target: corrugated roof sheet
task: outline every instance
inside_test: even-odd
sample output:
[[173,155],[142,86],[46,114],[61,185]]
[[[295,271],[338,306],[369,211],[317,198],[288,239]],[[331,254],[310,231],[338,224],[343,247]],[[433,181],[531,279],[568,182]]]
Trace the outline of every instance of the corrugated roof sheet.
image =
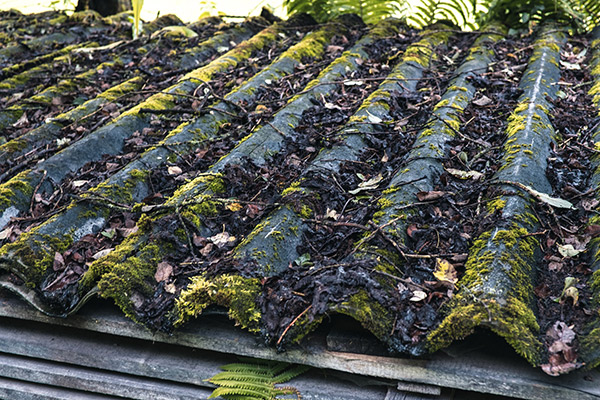
[[95,294],[113,299],[127,316],[151,328],[169,332],[211,307],[224,307],[235,322],[280,348],[303,339],[334,312],[351,316],[395,352],[422,355],[442,348],[484,326],[503,337],[519,354],[551,375],[600,364],[597,204],[598,104],[600,100],[600,41],[594,36],[572,36],[565,28],[548,23],[528,34],[508,36],[504,26],[495,23],[476,33],[462,33],[440,23],[419,32],[391,19],[369,28],[353,15],[318,26],[307,15],[273,23],[259,17],[232,24],[211,18],[186,26],[167,15],[145,25],[146,35],[135,41],[128,40],[130,26],[123,15],[103,19],[93,13],[25,15],[3,11],[0,26],[0,130],[0,226],[0,286],[18,293],[40,311],[55,316],[70,316]]

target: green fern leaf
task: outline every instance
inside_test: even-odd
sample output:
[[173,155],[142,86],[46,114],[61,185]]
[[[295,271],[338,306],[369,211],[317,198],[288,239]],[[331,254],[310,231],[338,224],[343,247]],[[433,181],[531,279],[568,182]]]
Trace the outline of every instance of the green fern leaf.
[[302,374],[310,369],[310,367],[302,365],[300,365],[289,369],[286,371],[274,377],[274,378],[273,382],[277,384],[278,383],[282,383],[290,380]]
[[208,379],[208,381],[218,386],[213,392],[209,398],[213,398],[221,396],[228,400],[271,400],[276,399],[278,395],[282,394],[297,393],[297,390],[293,388],[281,388],[274,386],[289,380],[307,371],[309,367],[305,366],[293,366],[287,363],[270,361],[265,361],[249,360],[249,363],[235,363],[226,365],[221,367],[223,371]]
[[209,399],[214,398],[221,396],[227,398],[230,396],[245,396],[251,399],[256,400],[272,400],[274,397],[272,392],[266,393],[250,390],[240,388],[220,387],[215,389],[212,394],[208,397]]

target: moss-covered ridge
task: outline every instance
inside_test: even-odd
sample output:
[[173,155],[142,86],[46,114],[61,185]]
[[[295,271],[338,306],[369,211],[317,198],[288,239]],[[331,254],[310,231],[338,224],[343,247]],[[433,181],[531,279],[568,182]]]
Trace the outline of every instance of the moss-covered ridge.
[[481,234],[471,246],[464,274],[458,283],[459,290],[446,308],[447,315],[440,326],[428,336],[428,346],[431,351],[447,346],[454,340],[461,339],[472,333],[477,326],[485,326],[504,338],[516,351],[532,364],[537,365],[543,360],[542,345],[538,338],[539,328],[534,311],[534,297],[535,267],[540,261],[539,242],[531,233],[537,231],[539,222],[532,212],[532,200],[527,192],[516,189],[515,185],[527,185],[540,192],[548,193],[552,188],[545,175],[547,159],[556,133],[549,121],[550,105],[546,97],[555,98],[557,89],[553,84],[561,76],[558,64],[560,49],[565,40],[564,32],[551,25],[543,27],[534,45],[534,50],[520,84],[523,92],[507,126],[501,166],[495,176],[502,184],[502,194],[490,212],[501,212],[503,224]]
[[[47,177],[58,183],[69,173],[102,154],[119,153],[124,139],[149,123],[149,116],[139,111],[145,106],[151,108],[172,106],[172,95],[159,94],[151,97],[136,107],[137,112],[130,111],[52,157],[38,164],[35,170],[25,171],[4,184],[0,185],[0,192],[3,196],[0,206],[3,210],[2,220],[6,222],[29,206],[34,187],[39,184],[42,191],[49,181],[41,181],[44,177],[42,171],[47,170]],[[109,212],[108,208],[95,207],[89,204],[82,209],[76,209],[76,204],[72,204],[62,215],[54,217],[32,230],[20,240],[5,246],[0,249],[4,262],[0,262],[0,267],[22,275],[30,287],[39,288],[46,275],[47,268],[52,266],[52,261],[45,256],[48,253],[63,250],[86,234],[97,232],[104,224]],[[206,79],[233,66],[250,55],[253,48],[261,48],[271,41],[276,39],[282,26],[267,27],[258,34],[207,65],[191,73],[184,79],[166,91],[175,94],[187,93],[197,87],[199,81],[191,82],[194,76],[202,76]],[[97,190],[112,197],[125,196],[127,203],[133,204],[133,195],[144,181],[147,173],[130,167],[127,174],[115,184],[108,183],[100,186]],[[62,237],[58,242],[49,241],[48,238],[58,234]],[[86,217],[77,224],[77,217],[82,215]]]
[[[591,306],[594,314],[590,323],[585,328],[585,332],[581,334],[580,351],[581,357],[588,368],[594,368],[600,365],[600,237],[595,237],[588,243],[588,253],[591,254],[591,268],[593,273],[589,281],[589,285],[592,290]],[[593,85],[589,92],[600,117],[600,26],[592,32],[592,57],[590,65],[591,75],[593,79]],[[600,158],[593,159],[594,171],[589,184],[590,188],[596,188],[600,187]],[[591,226],[600,224],[600,219],[597,214],[591,218],[587,224]],[[595,132],[593,132],[593,139],[595,143],[600,142],[600,127],[597,127]],[[600,200],[600,194],[596,193],[596,199]]]
[[[412,148],[406,156],[406,166],[393,176],[389,186],[383,193],[380,203],[380,210],[375,213],[373,222],[384,227],[384,231],[394,240],[404,244],[406,230],[405,221],[411,210],[405,206],[417,201],[416,194],[421,191],[427,191],[434,190],[434,186],[443,171],[442,162],[446,159],[449,149],[449,142],[455,138],[457,132],[460,128],[460,117],[477,90],[472,82],[472,78],[486,71],[488,66],[493,60],[493,51],[490,46],[501,38],[505,31],[504,26],[493,24],[485,28],[486,33],[477,38],[461,66],[456,71],[456,76],[450,83],[448,88],[434,108],[432,115],[425,128],[419,132]],[[368,248],[369,244],[361,244]]]

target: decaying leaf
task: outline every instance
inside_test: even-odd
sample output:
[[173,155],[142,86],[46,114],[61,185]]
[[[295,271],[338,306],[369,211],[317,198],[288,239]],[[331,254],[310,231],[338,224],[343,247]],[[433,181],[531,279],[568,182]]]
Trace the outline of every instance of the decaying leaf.
[[335,209],[333,209],[327,208],[326,215],[325,213],[325,218],[329,218],[337,221],[339,219],[339,215]]
[[224,207],[227,209],[233,212],[235,212],[239,211],[243,209],[243,207],[240,203],[234,202],[233,203],[229,203]]
[[160,282],[168,280],[171,276],[173,272],[173,266],[166,262],[161,262],[159,263],[158,263],[156,271],[154,276],[156,281]]
[[474,104],[481,107],[488,105],[492,103],[492,100],[488,97],[485,95],[478,99],[473,101],[473,105]]
[[451,263],[444,259],[436,258],[436,265],[433,274],[435,278],[442,282],[454,284],[458,281],[457,275],[457,271]]
[[379,117],[376,116],[372,114],[367,110],[368,118],[369,122],[376,124],[381,123],[383,120]]
[[465,179],[482,180],[485,176],[484,174],[477,171],[464,171],[452,168],[445,168],[446,171],[453,176],[460,179]]
[[112,248],[108,248],[99,251],[92,256],[92,258],[96,260],[101,258],[107,255],[115,249]]
[[553,340],[548,349],[549,355],[548,363],[541,365],[542,370],[549,375],[556,376],[567,373],[584,365],[577,361],[577,355],[571,344],[577,335],[573,330],[573,326],[569,326],[565,323],[561,321],[556,321],[553,325],[546,333],[547,337]]
[[585,249],[575,249],[573,245],[570,244],[562,245],[559,244],[557,245],[559,253],[564,257],[575,257],[580,254],[580,253],[585,251]]
[[579,292],[576,286],[578,282],[578,279],[573,277],[566,277],[564,282],[564,286],[561,295],[554,301],[562,303],[568,298],[572,299],[574,307],[577,304],[579,296]]
[[360,183],[356,189],[348,191],[350,192],[348,193],[355,195],[362,191],[372,190],[377,189],[379,182],[381,182],[383,178],[380,174],[368,180],[367,180]]
[[219,248],[221,248],[227,245],[236,241],[236,237],[235,236],[231,236],[228,232],[223,232],[209,238],[210,241]]
[[170,175],[179,175],[183,173],[182,169],[180,167],[176,166],[170,166],[167,168],[169,176]]
[[418,302],[423,300],[428,297],[426,292],[420,290],[412,291],[413,295],[409,300],[413,302]]
[[576,209],[571,202],[560,198],[556,198],[544,193],[538,191],[526,185],[517,185],[527,191],[533,196],[537,198],[540,201],[549,205],[553,207],[559,208],[572,209]]
[[416,193],[416,195],[419,201],[429,201],[436,200],[445,196],[449,194],[449,192],[439,191],[421,191]]

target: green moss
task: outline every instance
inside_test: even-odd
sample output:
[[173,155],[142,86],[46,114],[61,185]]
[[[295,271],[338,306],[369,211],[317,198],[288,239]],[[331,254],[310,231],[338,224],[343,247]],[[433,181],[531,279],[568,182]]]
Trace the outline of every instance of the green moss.
[[301,217],[305,219],[308,219],[312,217],[313,213],[312,209],[310,208],[306,205],[302,205],[298,213],[300,216]]
[[121,97],[127,94],[139,89],[143,85],[144,81],[141,77],[134,77],[124,82],[112,87],[106,91],[100,94],[96,97],[104,99],[110,102],[116,101]]
[[441,325],[429,334],[427,338],[427,347],[432,352],[450,345],[452,341],[464,338],[473,333],[476,327],[485,326],[504,338],[517,352],[533,365],[538,365],[541,359],[542,345],[537,338],[539,327],[535,316],[528,306],[512,298],[508,299],[507,304],[501,305],[496,301],[486,299],[475,302],[462,298],[463,304],[454,306],[450,313],[444,320]]
[[460,91],[467,92],[468,90],[468,89],[464,87],[461,87],[454,85],[450,87],[449,86],[448,91]]
[[486,204],[487,212],[491,214],[497,211],[502,211],[506,205],[506,201],[501,199],[495,199],[497,200],[490,201]]
[[195,199],[196,204],[191,204],[184,207],[182,211],[180,211],[181,217],[192,223],[197,229],[201,229],[204,225],[202,221],[203,217],[213,217],[219,214],[220,203],[212,200],[211,196],[206,195],[202,195]]
[[138,231],[130,235],[109,254],[93,262],[81,278],[79,287],[81,292],[85,292],[92,288],[103,275],[109,273],[113,267],[120,264],[129,256],[133,254],[141,244],[146,242],[147,234],[150,229],[151,220],[147,215],[143,215],[137,223]]
[[434,106],[434,111],[440,109],[440,108],[449,106],[450,102],[450,100],[448,99],[444,99],[440,101]]
[[60,237],[38,234],[39,226],[30,231],[22,234],[17,241],[4,245],[0,250],[0,258],[11,260],[14,268],[13,272],[17,273],[20,277],[26,281],[27,286],[34,288],[40,285],[47,270],[52,267],[56,251],[62,254],[72,243],[72,238],[70,234],[65,234]]
[[510,229],[502,229],[485,232],[473,243],[465,268],[465,274],[458,283],[459,291],[450,302],[446,310],[448,315],[439,327],[428,336],[428,346],[432,351],[448,345],[454,340],[461,339],[472,333],[477,326],[486,326],[501,336],[533,365],[539,363],[541,352],[541,344],[536,337],[539,329],[534,313],[529,306],[532,300],[533,287],[531,277],[534,250],[539,246],[537,239],[529,235],[527,230],[514,223]]
[[300,180],[295,181],[289,186],[285,189],[283,191],[281,195],[284,197],[290,194],[295,192],[302,191],[301,185],[303,180],[304,179],[300,179]]
[[6,208],[10,207],[14,203],[16,199],[22,196],[24,197],[31,198],[34,190],[32,183],[33,179],[31,175],[31,170],[24,170],[6,182],[0,185],[0,206]]
[[112,298],[117,306],[119,306],[124,313],[133,320],[137,320],[133,303],[132,297],[139,293],[145,296],[152,296],[154,289],[156,267],[171,244],[161,243],[145,243],[134,256],[130,256],[121,262],[112,265],[109,271],[103,274],[98,282],[98,286],[100,295],[105,298]]
[[[382,195],[385,196],[392,194],[398,191],[400,188],[397,186],[396,186],[393,185],[388,188],[382,191]],[[410,170],[406,169],[405,169],[403,173],[406,173]]]
[[103,196],[109,198],[114,201],[126,204],[133,204],[133,193],[140,182],[145,182],[149,174],[149,172],[136,169],[129,170],[129,175],[125,180],[120,183],[111,184],[107,182],[103,182],[93,188],[89,189],[89,193],[102,195]]
[[0,146],[0,153],[9,153],[9,154],[18,152],[22,150],[27,147],[27,142],[24,140],[18,139],[14,139],[7,142]]
[[369,297],[369,296],[364,290],[360,290],[359,292],[353,295],[347,300],[337,305],[332,306],[332,309],[339,313],[347,315],[355,319],[360,322],[362,326],[374,334],[379,339],[385,341],[388,339],[393,327],[394,318],[387,309],[377,302]]
[[258,332],[261,313],[256,303],[261,291],[260,281],[255,278],[245,278],[235,275],[226,274],[210,278],[203,274],[192,277],[189,285],[179,296],[176,301],[175,318],[174,326],[180,326],[191,318],[200,315],[209,305],[213,304],[229,308],[229,317],[244,328],[254,332]]

